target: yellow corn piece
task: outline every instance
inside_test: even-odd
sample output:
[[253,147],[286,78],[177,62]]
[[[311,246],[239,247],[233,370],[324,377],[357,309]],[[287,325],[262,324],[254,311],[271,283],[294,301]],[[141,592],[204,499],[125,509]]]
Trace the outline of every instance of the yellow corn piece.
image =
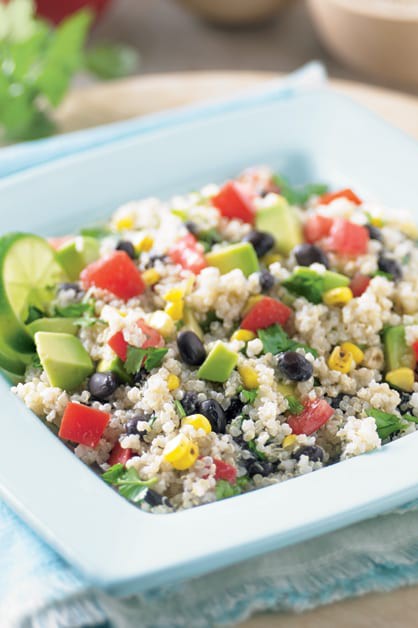
[[155,285],[161,279],[161,275],[153,267],[142,272],[142,278],[146,285],[151,286]]
[[165,310],[166,313],[175,321],[181,320],[183,316],[184,306],[184,305],[183,301],[179,301],[177,302],[170,302],[166,305]]
[[329,306],[343,306],[353,299],[353,293],[349,287],[339,287],[330,290],[324,293],[322,298],[324,303]]
[[233,333],[231,337],[231,341],[236,340],[246,342],[248,342],[256,338],[256,334],[253,332],[249,330],[242,329],[238,329]]
[[269,266],[274,263],[276,262],[280,262],[284,259],[283,258],[280,254],[276,253],[267,253],[261,260],[261,261],[265,266]]
[[257,388],[259,384],[258,375],[255,369],[249,366],[244,365],[239,367],[238,366],[238,370],[244,385],[245,389],[253,389]]
[[169,375],[167,379],[167,383],[169,391],[172,391],[177,389],[180,385],[180,380],[177,376],[173,374],[169,374]]
[[388,372],[385,378],[388,383],[393,386],[407,392],[412,392],[415,379],[414,375],[414,371],[410,368],[402,367]]
[[412,222],[404,222],[406,223],[401,223],[399,226],[400,231],[409,237],[414,239],[418,239],[418,229],[417,225]]
[[154,245],[154,239],[153,237],[149,235],[145,235],[140,242],[137,243],[134,248],[137,253],[146,252],[150,251]]
[[180,287],[174,287],[169,290],[163,295],[163,299],[168,302],[177,302],[182,300],[184,296],[184,289]]
[[356,345],[352,343],[348,342],[346,342],[341,345],[341,348],[344,352],[351,353],[352,356],[354,360],[357,365],[361,364],[364,358],[364,354],[362,350]]
[[127,316],[127,312],[119,310],[118,309],[118,313],[121,317],[125,318]]
[[328,359],[328,366],[331,370],[335,370],[345,374],[350,371],[354,361],[352,354],[348,352],[343,351],[341,346],[336,346],[333,350]]
[[249,298],[246,304],[243,309],[242,312],[242,316],[245,316],[257,302],[258,302],[264,297],[261,295],[255,295],[250,297]]
[[149,320],[149,325],[155,329],[165,338],[169,338],[173,336],[175,332],[175,327],[174,322],[171,316],[167,313],[161,310],[156,310],[158,311],[153,312]]
[[291,447],[296,443],[297,439],[296,435],[292,434],[291,434],[289,435],[288,435],[284,438],[282,443],[282,447],[285,448]]
[[163,459],[172,465],[176,470],[185,470],[191,467],[195,462],[198,457],[199,453],[198,445],[183,434],[180,433],[167,444],[163,452]]
[[182,425],[192,425],[196,430],[203,429],[205,433],[210,433],[212,430],[211,424],[205,416],[201,414],[193,414],[195,415],[190,415],[182,419]]
[[134,220],[133,216],[125,215],[126,216],[122,216],[114,221],[114,225],[117,231],[122,231],[132,229],[134,226]]
[[383,225],[384,224],[382,218],[378,217],[372,217],[370,221],[370,224],[378,228],[381,228]]

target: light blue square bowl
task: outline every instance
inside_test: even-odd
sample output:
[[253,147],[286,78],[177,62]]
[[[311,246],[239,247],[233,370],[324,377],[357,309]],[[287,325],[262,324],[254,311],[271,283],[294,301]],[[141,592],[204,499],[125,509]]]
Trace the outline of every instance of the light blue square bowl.
[[[10,392],[8,383],[1,379],[0,494],[34,529],[96,585],[121,596],[194,576],[324,533],[374,515],[418,497],[418,432],[385,446],[381,450],[325,468],[305,476],[224,501],[165,516],[146,514],[120,497],[79,460]],[[297,183],[322,180],[334,187],[350,185],[360,194],[389,206],[406,207],[418,213],[418,144],[354,103],[323,88],[241,110],[192,121],[61,160],[0,181],[0,233],[18,229],[48,235],[63,234],[109,214],[119,203],[149,195],[167,196],[192,189],[211,181],[221,181],[251,164],[268,163]]]

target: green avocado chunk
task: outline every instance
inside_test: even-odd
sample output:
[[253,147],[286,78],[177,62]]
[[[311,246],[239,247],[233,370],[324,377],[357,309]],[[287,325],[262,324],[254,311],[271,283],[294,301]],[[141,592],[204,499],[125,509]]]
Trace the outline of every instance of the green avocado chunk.
[[70,280],[74,281],[78,279],[82,270],[89,264],[97,260],[100,255],[100,244],[97,239],[87,236],[78,236],[74,239],[64,244],[57,252],[57,259],[66,272]]
[[277,251],[287,256],[293,248],[303,242],[302,230],[301,225],[296,212],[283,197],[278,197],[276,204],[264,208],[260,208],[256,213],[255,223],[258,230],[268,232],[275,238]]
[[323,293],[338,287],[344,287],[349,286],[350,280],[347,276],[331,271],[326,270],[322,275],[323,281]]
[[232,245],[207,253],[206,258],[207,263],[211,266],[215,266],[220,270],[221,274],[225,274],[237,268],[241,269],[243,273],[246,277],[259,270],[259,264],[257,256],[253,246],[249,243],[245,242]]
[[43,318],[37,319],[27,325],[27,329],[32,337],[39,331],[59,333],[66,333],[76,335],[78,329],[74,322],[77,319],[73,318],[55,317],[57,318]]
[[124,367],[122,360],[116,356],[113,358],[108,360],[106,359],[102,359],[97,366],[97,372],[101,372],[101,373],[110,371],[116,374],[119,378],[121,382],[126,383],[130,382],[130,378]]
[[383,339],[386,371],[391,371],[403,367],[414,368],[415,362],[412,350],[406,345],[405,328],[402,324],[397,326],[389,327],[384,330]]
[[223,383],[228,379],[232,371],[235,367],[238,359],[237,353],[227,348],[223,342],[218,341],[211,350],[203,363],[200,367],[197,374],[199,378],[215,382]]
[[93,373],[94,369],[93,363],[89,355],[78,338],[70,334],[39,331],[35,333],[35,343],[41,364],[47,375],[51,385],[66,390],[73,390],[79,387],[86,378]]

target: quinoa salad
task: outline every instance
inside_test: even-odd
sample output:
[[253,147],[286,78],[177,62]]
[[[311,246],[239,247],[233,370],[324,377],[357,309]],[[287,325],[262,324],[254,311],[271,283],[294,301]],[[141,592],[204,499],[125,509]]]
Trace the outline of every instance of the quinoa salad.
[[299,476],[380,447],[391,440],[414,432],[418,421],[418,386],[415,369],[418,352],[418,233],[409,216],[361,199],[350,188],[330,192],[324,185],[291,186],[286,179],[265,166],[248,169],[234,179],[165,201],[153,197],[119,206],[107,224],[84,228],[79,234],[47,240],[31,234],[13,233],[0,238],[0,367],[13,384],[13,392],[88,465],[123,496],[145,510],[163,513],[205,504]]

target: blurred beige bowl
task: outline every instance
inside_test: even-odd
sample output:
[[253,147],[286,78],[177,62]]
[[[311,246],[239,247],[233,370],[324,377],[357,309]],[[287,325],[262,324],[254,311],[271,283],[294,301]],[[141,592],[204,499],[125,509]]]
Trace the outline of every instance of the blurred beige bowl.
[[418,85],[418,0],[307,0],[313,20],[318,32],[326,47],[348,65],[378,78],[394,82]]
[[214,23],[231,26],[236,25],[246,25],[263,21],[274,15],[289,0],[179,0],[181,4],[187,7],[200,16]]

